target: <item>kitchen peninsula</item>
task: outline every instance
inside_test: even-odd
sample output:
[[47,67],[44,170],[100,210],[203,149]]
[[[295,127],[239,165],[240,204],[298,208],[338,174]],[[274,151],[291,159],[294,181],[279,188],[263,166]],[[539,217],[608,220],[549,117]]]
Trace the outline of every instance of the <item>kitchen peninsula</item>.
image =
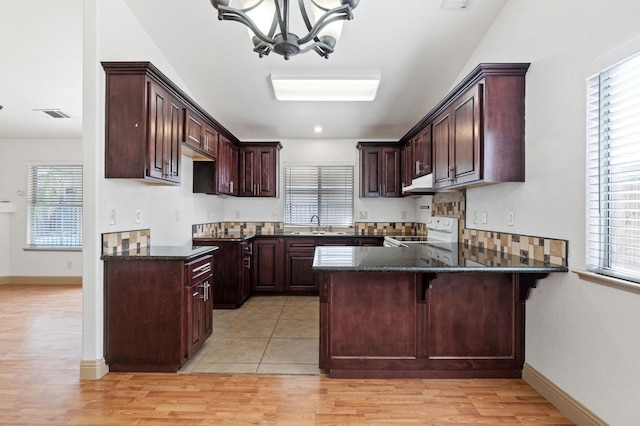
[[531,288],[550,273],[568,271],[567,265],[554,265],[526,258],[455,243],[455,260],[445,263],[440,260],[431,246],[419,245],[403,248],[371,247],[316,247],[313,268],[315,281],[320,290],[320,368],[327,370],[330,377],[387,378],[506,378],[521,377],[524,360],[525,301]]

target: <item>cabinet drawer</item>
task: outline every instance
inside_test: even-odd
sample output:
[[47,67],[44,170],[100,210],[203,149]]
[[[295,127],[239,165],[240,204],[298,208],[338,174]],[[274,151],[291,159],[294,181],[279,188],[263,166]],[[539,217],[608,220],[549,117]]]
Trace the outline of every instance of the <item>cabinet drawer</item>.
[[317,245],[317,240],[313,238],[287,238],[286,241],[286,250],[301,250],[313,248]]
[[212,273],[212,262],[213,256],[209,255],[199,258],[187,264],[187,285],[190,285],[211,275]]

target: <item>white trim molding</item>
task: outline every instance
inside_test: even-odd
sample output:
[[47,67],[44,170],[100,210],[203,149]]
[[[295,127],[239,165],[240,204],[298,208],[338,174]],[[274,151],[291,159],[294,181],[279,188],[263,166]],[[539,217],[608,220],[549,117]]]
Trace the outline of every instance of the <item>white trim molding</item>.
[[84,360],[80,362],[80,380],[98,380],[108,374],[109,370],[104,358],[96,360]]
[[552,404],[563,414],[572,421],[579,425],[586,426],[606,426],[609,424],[603,420],[552,382],[545,376],[525,362],[522,373],[522,379]]

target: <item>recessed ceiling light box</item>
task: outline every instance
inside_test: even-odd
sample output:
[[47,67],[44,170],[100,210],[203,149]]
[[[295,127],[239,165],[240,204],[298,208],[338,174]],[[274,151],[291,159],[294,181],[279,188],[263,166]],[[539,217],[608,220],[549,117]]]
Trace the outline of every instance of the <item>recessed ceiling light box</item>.
[[380,80],[380,74],[357,74],[335,75],[302,75],[280,74],[272,74],[270,76],[276,99],[282,101],[373,101],[376,96]]

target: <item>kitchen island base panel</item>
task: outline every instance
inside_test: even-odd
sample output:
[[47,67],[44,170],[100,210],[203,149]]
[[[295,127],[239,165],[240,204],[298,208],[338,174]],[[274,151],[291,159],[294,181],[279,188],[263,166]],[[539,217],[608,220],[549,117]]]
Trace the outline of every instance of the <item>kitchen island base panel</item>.
[[520,286],[519,274],[501,272],[457,273],[365,272],[323,271],[316,274],[320,291],[320,368],[327,370],[330,377],[376,378],[520,378],[524,359],[524,303],[519,300]]

